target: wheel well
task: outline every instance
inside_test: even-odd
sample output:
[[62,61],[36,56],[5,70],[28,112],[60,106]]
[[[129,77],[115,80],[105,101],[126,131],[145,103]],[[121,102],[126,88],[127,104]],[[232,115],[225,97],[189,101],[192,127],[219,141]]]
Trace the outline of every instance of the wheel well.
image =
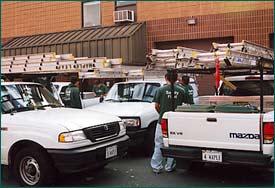
[[44,150],[44,148],[42,146],[35,142],[28,140],[21,140],[23,141],[19,141],[14,144],[13,145],[10,150],[9,153],[8,157],[9,163],[12,167],[14,160],[15,155],[16,157],[16,153],[17,153],[24,148],[29,147],[38,148]]

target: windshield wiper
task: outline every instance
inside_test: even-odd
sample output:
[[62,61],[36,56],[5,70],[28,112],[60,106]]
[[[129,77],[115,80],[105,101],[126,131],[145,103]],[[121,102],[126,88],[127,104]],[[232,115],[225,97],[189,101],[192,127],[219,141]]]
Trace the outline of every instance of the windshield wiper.
[[15,108],[16,113],[17,112],[21,112],[24,111],[35,110],[35,107],[33,106],[25,106],[27,107],[23,107]]
[[105,99],[107,100],[103,100],[106,101],[118,102],[122,102],[122,100],[109,99]]
[[52,104],[40,105],[36,107],[38,108],[40,108],[51,107],[55,108],[60,107],[64,107],[61,105],[59,105],[51,103]]
[[6,114],[8,114],[8,113],[12,114],[17,112],[13,107],[12,109],[4,110],[2,111]]
[[142,99],[128,99],[128,102],[145,102],[147,101],[143,101]]
[[106,99],[103,101],[114,101],[114,99]]

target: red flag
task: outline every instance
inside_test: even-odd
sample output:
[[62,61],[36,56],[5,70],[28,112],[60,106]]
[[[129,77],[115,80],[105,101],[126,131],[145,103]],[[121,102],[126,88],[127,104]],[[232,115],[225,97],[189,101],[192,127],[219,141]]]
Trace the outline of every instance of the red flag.
[[216,84],[215,85],[217,90],[219,88],[220,84],[220,62],[218,58],[215,59],[216,67]]

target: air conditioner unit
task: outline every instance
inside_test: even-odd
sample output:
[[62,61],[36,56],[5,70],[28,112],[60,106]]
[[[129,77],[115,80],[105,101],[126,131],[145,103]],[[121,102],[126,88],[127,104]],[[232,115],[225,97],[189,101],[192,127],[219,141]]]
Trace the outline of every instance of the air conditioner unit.
[[114,21],[115,23],[120,22],[134,22],[134,11],[128,10],[122,10],[118,11],[114,11]]

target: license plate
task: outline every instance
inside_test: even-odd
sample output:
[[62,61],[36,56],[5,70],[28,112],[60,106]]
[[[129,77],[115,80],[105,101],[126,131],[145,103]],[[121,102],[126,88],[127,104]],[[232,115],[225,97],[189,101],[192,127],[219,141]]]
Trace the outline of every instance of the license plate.
[[106,159],[116,156],[117,156],[117,145],[113,145],[115,146],[107,147],[106,150]]
[[222,162],[222,152],[210,150],[202,150],[202,159],[203,161],[216,162]]

